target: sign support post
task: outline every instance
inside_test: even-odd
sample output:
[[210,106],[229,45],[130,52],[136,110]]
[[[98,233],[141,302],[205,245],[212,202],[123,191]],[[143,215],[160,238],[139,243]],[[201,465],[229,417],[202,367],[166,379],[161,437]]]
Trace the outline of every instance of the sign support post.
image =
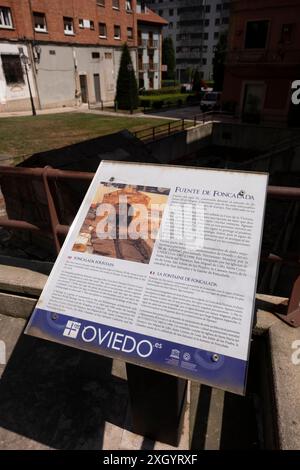
[[182,432],[183,418],[185,410],[187,385],[187,380],[149,369],[131,364],[126,363],[126,367],[130,399],[132,423],[133,432],[144,436],[156,441],[160,441],[173,446],[178,446],[180,438]]

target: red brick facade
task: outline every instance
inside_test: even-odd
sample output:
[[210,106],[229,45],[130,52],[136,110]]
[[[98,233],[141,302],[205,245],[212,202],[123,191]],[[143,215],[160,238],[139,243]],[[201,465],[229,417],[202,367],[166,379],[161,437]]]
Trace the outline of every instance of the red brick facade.
[[[124,42],[128,42],[128,46],[136,47],[137,41],[136,0],[131,0],[132,11],[126,10],[127,0],[120,0],[116,3],[112,0],[0,0],[0,7],[10,7],[13,21],[13,29],[4,29],[0,27],[0,40],[9,40],[24,39],[35,40],[43,42],[53,42],[75,44],[119,46]],[[34,24],[33,13],[38,13],[45,14],[47,32],[39,32],[35,31]],[[74,35],[64,33],[64,17],[72,19]],[[106,24],[106,38],[99,38],[99,23]],[[88,20],[93,22],[93,26],[89,28],[85,27],[80,27],[79,20]],[[120,27],[121,34],[120,39],[114,39],[114,27],[115,25]],[[128,38],[128,28],[132,28],[133,35],[133,39]],[[113,8],[113,4],[119,3],[119,9]]]
[[[286,121],[291,111],[291,83],[295,80],[300,79],[300,0],[239,0],[231,2],[230,28],[228,42],[228,49],[222,103],[232,103],[236,105],[237,113],[242,116],[249,113],[253,107],[256,99],[257,113],[263,120]],[[250,96],[252,86],[252,97]]]

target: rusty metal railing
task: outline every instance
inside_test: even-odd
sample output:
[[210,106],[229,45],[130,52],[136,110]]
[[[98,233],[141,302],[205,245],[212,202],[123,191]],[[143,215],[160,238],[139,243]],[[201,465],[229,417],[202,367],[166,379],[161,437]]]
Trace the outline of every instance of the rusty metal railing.
[[[42,182],[46,198],[50,223],[50,227],[44,224],[39,225],[30,223],[24,220],[13,220],[6,217],[0,217],[0,226],[10,229],[22,230],[50,234],[52,234],[56,253],[58,254],[62,245],[60,238],[67,235],[70,226],[61,224],[59,218],[55,200],[53,196],[49,182],[51,180],[80,180],[89,182],[94,178],[94,173],[59,170],[48,167],[42,168],[21,168],[0,166],[0,182],[2,177],[25,177],[38,179]],[[287,310],[287,315],[280,315],[284,321],[292,326],[300,326],[300,274],[299,274],[293,286]],[[267,192],[268,199],[272,198],[290,200],[296,200],[300,201],[300,188],[275,186],[269,186]],[[261,260],[270,263],[278,263],[290,265],[298,268],[300,273],[300,255],[287,254],[283,257],[272,254],[265,255],[263,252]]]
[[178,132],[182,132],[188,128],[193,126],[194,120],[182,119],[178,119],[176,120],[167,122],[164,124],[157,125],[134,132],[135,137],[145,142],[149,142],[157,140],[171,135]]

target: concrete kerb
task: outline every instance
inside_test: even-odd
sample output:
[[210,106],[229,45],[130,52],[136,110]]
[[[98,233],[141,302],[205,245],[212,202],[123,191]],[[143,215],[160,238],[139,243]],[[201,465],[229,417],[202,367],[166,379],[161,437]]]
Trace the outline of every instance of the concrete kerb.
[[[267,348],[270,359],[271,367],[272,387],[274,395],[275,408],[274,412],[278,435],[277,440],[279,448],[283,450],[295,450],[300,448],[300,365],[293,363],[292,356],[295,351],[293,347],[296,341],[300,341],[300,329],[291,328],[271,313],[263,310],[257,310],[257,321],[253,331],[254,336],[264,336],[267,341]],[[2,265],[0,271],[0,297],[1,313],[14,317],[28,319],[41,292],[47,279],[46,275],[37,273],[24,268],[18,268]],[[258,299],[273,303],[277,303],[283,300],[272,296],[257,295]]]

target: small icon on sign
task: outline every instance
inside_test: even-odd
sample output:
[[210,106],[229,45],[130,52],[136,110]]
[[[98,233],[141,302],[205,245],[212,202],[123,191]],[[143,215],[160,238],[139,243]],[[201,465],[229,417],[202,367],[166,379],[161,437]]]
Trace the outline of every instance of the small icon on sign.
[[175,359],[179,359],[180,355],[180,351],[176,349],[172,349],[170,356],[170,357]]
[[189,361],[191,359],[191,355],[187,352],[186,351],[183,355],[183,359],[186,361]]
[[81,324],[82,323],[71,321],[71,320],[67,322],[65,329],[63,333],[63,336],[69,337],[75,339],[77,338]]

